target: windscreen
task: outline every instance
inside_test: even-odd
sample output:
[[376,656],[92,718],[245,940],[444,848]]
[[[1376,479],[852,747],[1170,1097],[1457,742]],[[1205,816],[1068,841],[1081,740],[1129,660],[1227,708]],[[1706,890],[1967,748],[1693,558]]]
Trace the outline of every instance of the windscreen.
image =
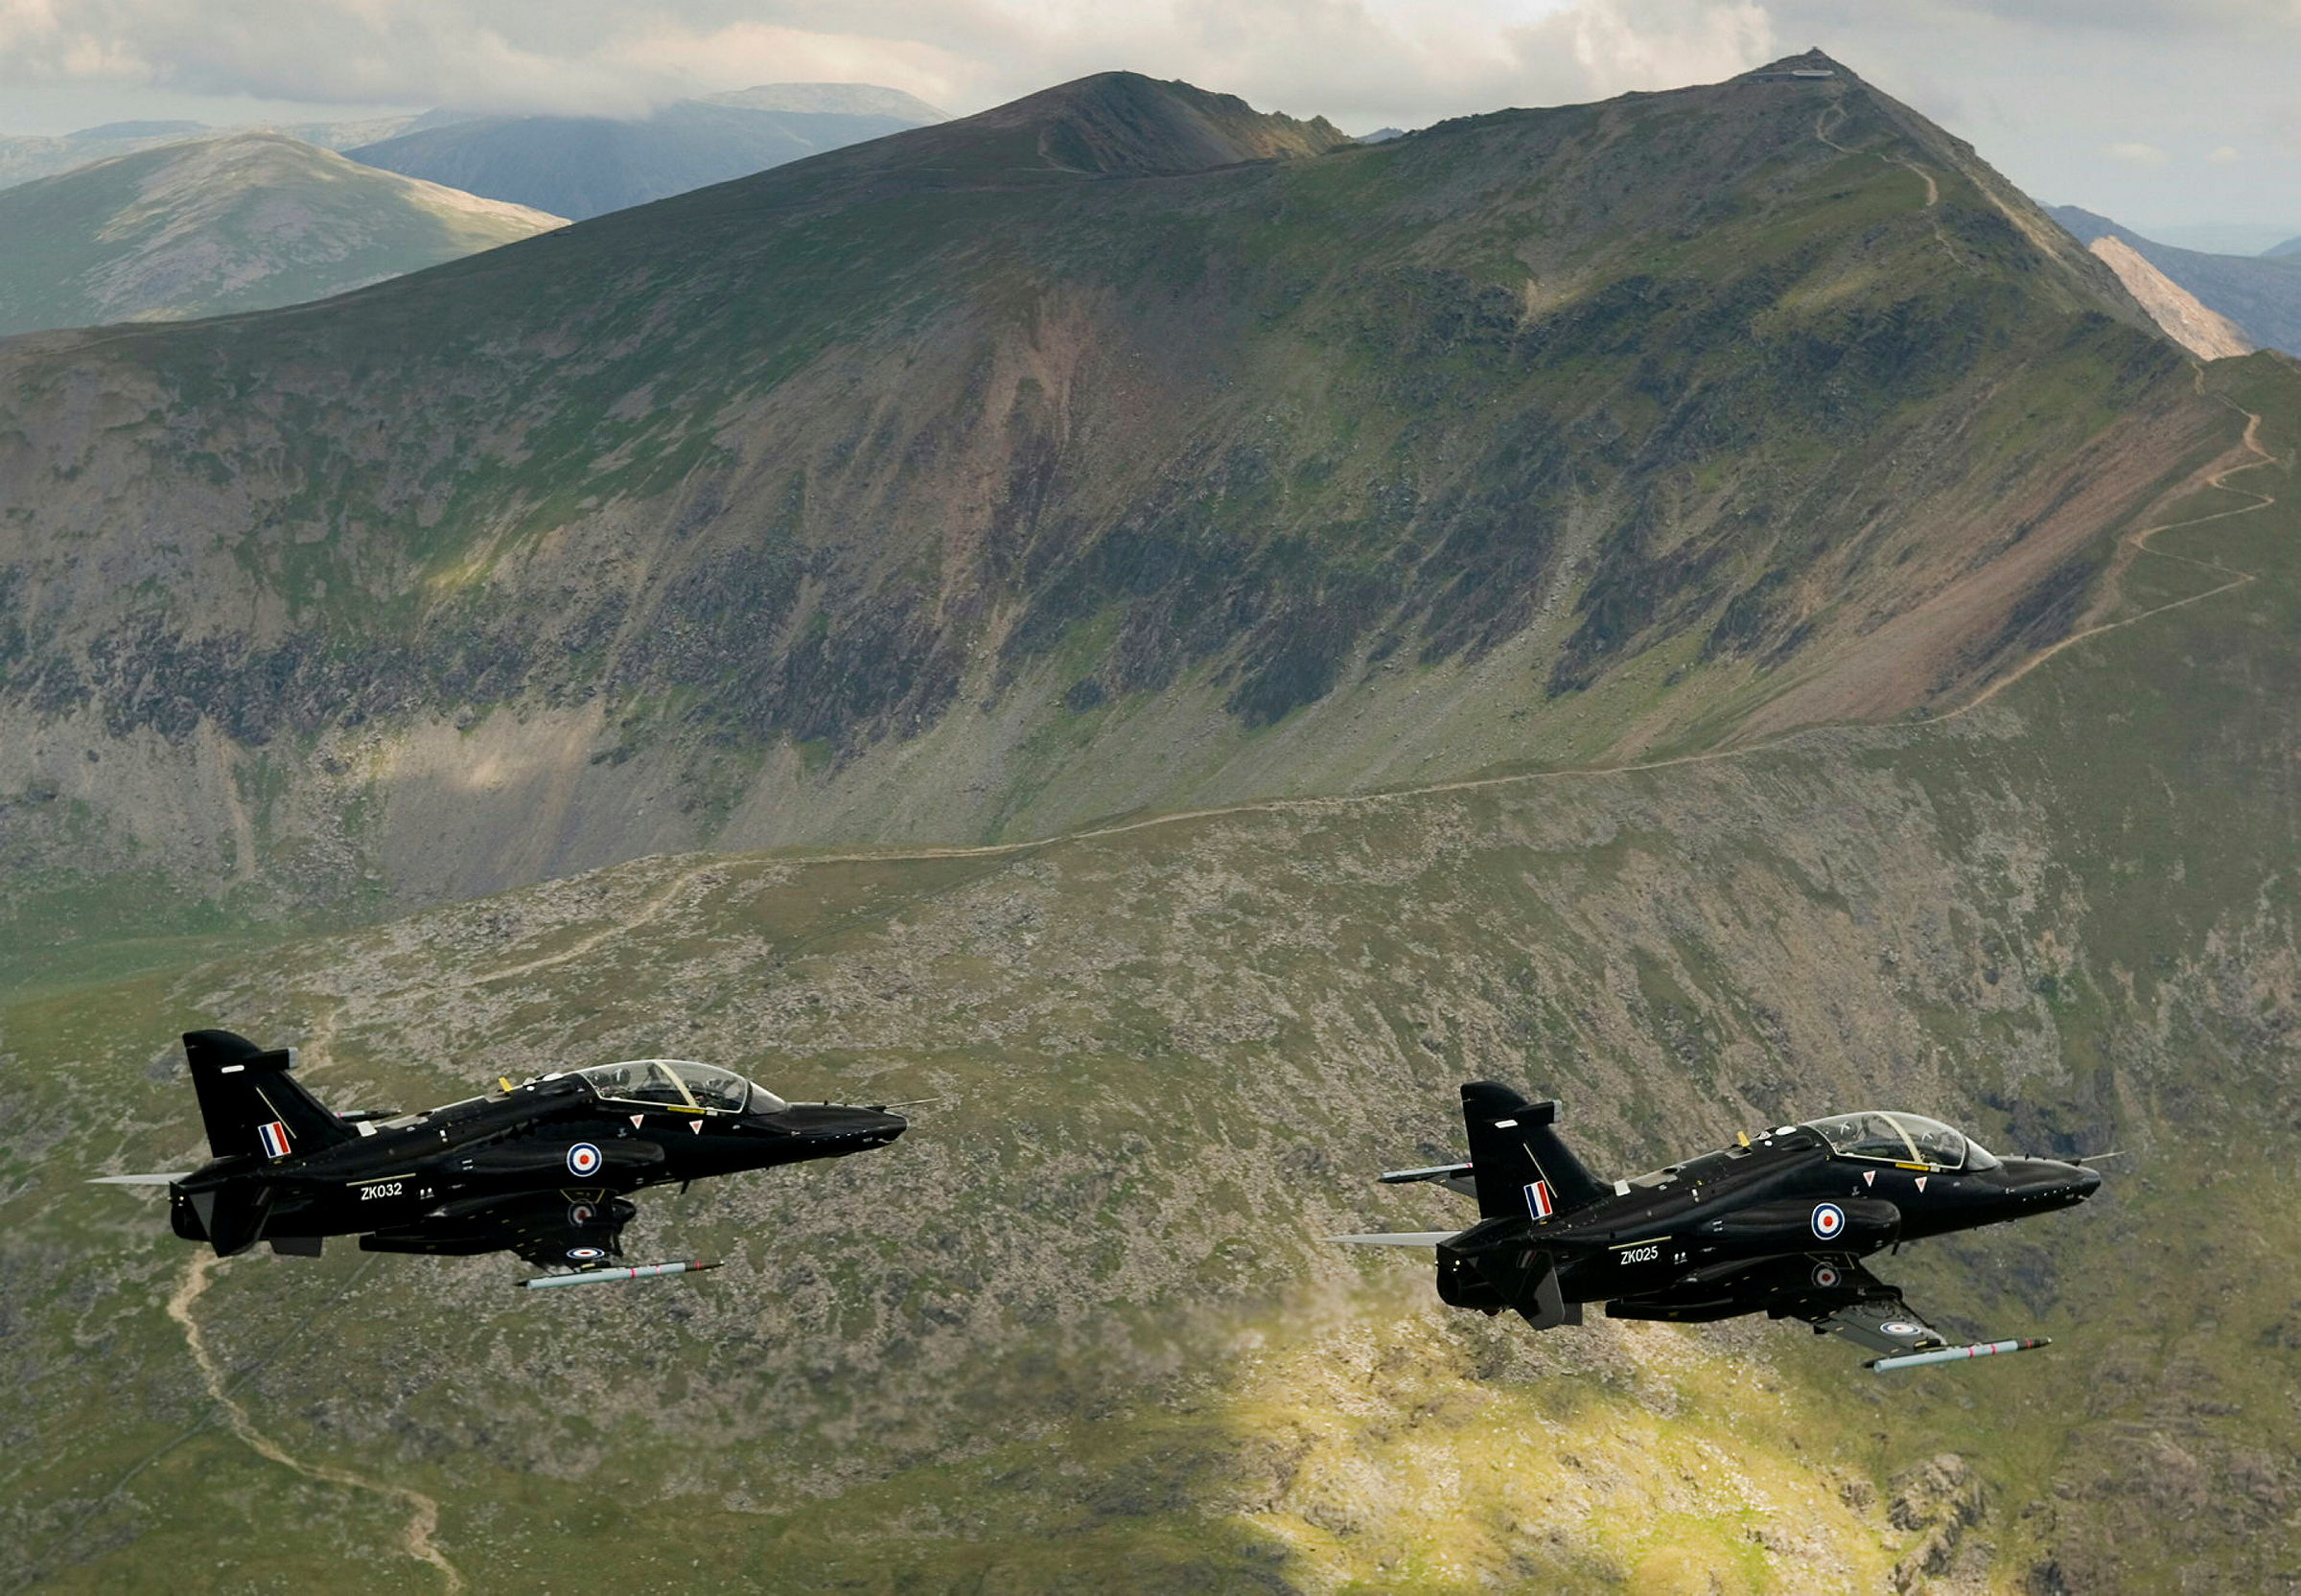
[[577,1072],[603,1098],[681,1107],[695,1107],[683,1084],[661,1060],[644,1059],[596,1066]]
[[1963,1134],[1947,1124],[1922,1117],[1896,1111],[1892,1117],[1909,1137],[1921,1161],[1946,1168],[1959,1168],[1965,1163],[1968,1143]]
[[1895,1162],[1923,1162],[1894,1118],[1880,1111],[1843,1115],[1808,1122],[1809,1127],[1824,1137],[1836,1156]]
[[741,1112],[745,1107],[751,1088],[747,1080],[733,1072],[717,1066],[685,1061],[665,1061],[668,1068],[679,1076],[699,1107],[712,1112]]

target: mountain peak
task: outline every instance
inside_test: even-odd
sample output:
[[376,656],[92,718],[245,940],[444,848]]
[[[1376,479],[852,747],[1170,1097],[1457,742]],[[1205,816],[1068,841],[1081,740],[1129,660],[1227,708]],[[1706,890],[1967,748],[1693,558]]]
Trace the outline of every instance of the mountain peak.
[[[1024,168],[1098,176],[1171,174],[1247,162],[1315,154],[1352,142],[1322,116],[1305,122],[1278,113],[1259,112],[1239,97],[1203,90],[1183,81],[1161,81],[1129,71],[1109,71],[1065,82],[949,125],[949,131],[992,135],[992,142]],[[1027,154],[1012,148],[1014,139],[1001,135],[1024,135],[1032,141]]]
[[1752,69],[1730,81],[1743,81],[1780,79],[1822,81],[1832,78],[1858,81],[1854,75],[1817,46]]

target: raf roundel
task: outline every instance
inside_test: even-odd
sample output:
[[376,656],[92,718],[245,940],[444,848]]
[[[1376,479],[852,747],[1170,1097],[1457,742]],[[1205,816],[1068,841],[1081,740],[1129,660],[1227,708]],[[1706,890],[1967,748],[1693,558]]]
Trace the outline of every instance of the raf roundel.
[[1840,1284],[1839,1271],[1831,1265],[1825,1263],[1816,1265],[1811,1274],[1812,1284],[1825,1290],[1834,1288]]
[[1878,1327],[1880,1331],[1885,1334],[1899,1337],[1912,1337],[1920,1336],[1925,1333],[1921,1326],[1904,1321],[1886,1321]]
[[596,1145],[589,1143],[577,1143],[569,1149],[566,1160],[569,1170],[578,1176],[589,1176],[597,1172],[603,1162],[602,1154]]
[[1819,1238],[1825,1240],[1833,1239],[1841,1234],[1846,1223],[1843,1210],[1833,1203],[1817,1204],[1813,1211],[1810,1223],[1813,1234]]

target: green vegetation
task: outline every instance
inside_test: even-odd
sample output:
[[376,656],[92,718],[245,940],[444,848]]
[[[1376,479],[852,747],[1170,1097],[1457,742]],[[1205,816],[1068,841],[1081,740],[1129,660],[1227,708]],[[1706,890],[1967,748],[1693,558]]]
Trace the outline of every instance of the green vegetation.
[[[1290,1590],[1858,1590],[1957,1578],[1981,1590],[2262,1587],[2293,1560],[2295,1219],[2280,1205],[2296,989],[2285,773],[2295,756],[2301,377],[2266,357],[2212,370],[2211,389],[2258,413],[2275,463],[2193,495],[2185,514],[2279,502],[2156,537],[2131,568],[2197,558],[2248,573],[2245,587],[2082,639],[1975,711],[1931,723],[1816,729],[1740,755],[1611,775],[1541,775],[1458,793],[1284,802],[1005,852],[814,861],[798,852],[653,859],[386,925],[124,977],[101,967],[0,1004],[10,1118],[0,1174],[14,1390],[0,1476],[12,1566],[59,1590],[309,1582],[348,1555],[374,1589],[438,1588],[400,1543],[407,1506],[266,1461],[229,1435],[162,1306],[190,1262],[148,1198],[76,1185],[83,1171],[181,1167],[198,1126],[165,1038],[196,1022],[297,1042],[315,1089],[345,1104],[428,1102],[506,1074],[653,1050],[722,1058],[799,1096],[946,1097],[901,1145],[867,1160],[650,1199],[634,1249],[730,1258],[702,1283],[540,1305],[514,1298],[502,1261],[232,1260],[191,1310],[256,1425],[292,1456],[436,1497],[439,1546],[476,1588],[550,1588],[613,1576],[620,1588]],[[1437,1308],[1414,1266],[1339,1257],[1319,1235],[1457,1213],[1445,1194],[1377,1190],[1368,1170],[1456,1150],[1451,1087],[1469,1073],[1556,1090],[1594,1163],[1626,1170],[1738,1128],[1882,1099],[1943,1114],[1999,1148],[2131,1152],[2086,1211],[1908,1251],[1890,1272],[1954,1329],[2053,1334],[2051,1353],[1888,1380],[1793,1328],[1591,1326],[1543,1336]]]

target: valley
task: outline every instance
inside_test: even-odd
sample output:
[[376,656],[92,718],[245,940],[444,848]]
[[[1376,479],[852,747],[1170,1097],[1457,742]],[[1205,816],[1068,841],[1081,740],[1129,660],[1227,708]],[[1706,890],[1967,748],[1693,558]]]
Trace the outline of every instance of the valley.
[[[1464,119],[1368,147],[1190,86],[1117,73],[491,252],[337,302],[194,328],[39,335],[0,350],[0,1589],[831,1590],[2069,1592],[2286,1588],[2301,1561],[2295,1221],[2286,1211],[2301,1020],[2292,858],[2301,837],[2301,368],[2276,352],[2191,359],[2092,256],[1961,143],[1835,64],[1597,104]],[[1607,1176],[1771,1125],[1871,1105],[1936,1115],[2002,1152],[2126,1153],[2083,1210],[1909,1247],[1875,1264],[1956,1333],[2052,1335],[2043,1353],[1881,1376],[1798,1324],[1523,1326],[1442,1309],[1421,1260],[1354,1257],[1326,1235],[1455,1223],[1460,1202],[1371,1176],[1461,1155],[1456,1084],[1487,1076],[1562,1099],[1561,1130]],[[331,1106],[413,1107],[616,1056],[709,1058],[796,1099],[929,1101],[882,1153],[642,1195],[630,1256],[724,1259],[693,1281],[529,1294],[508,1259],[194,1257],[151,1193],[81,1183],[202,1156],[176,1032],[206,1025],[284,1046]]]

